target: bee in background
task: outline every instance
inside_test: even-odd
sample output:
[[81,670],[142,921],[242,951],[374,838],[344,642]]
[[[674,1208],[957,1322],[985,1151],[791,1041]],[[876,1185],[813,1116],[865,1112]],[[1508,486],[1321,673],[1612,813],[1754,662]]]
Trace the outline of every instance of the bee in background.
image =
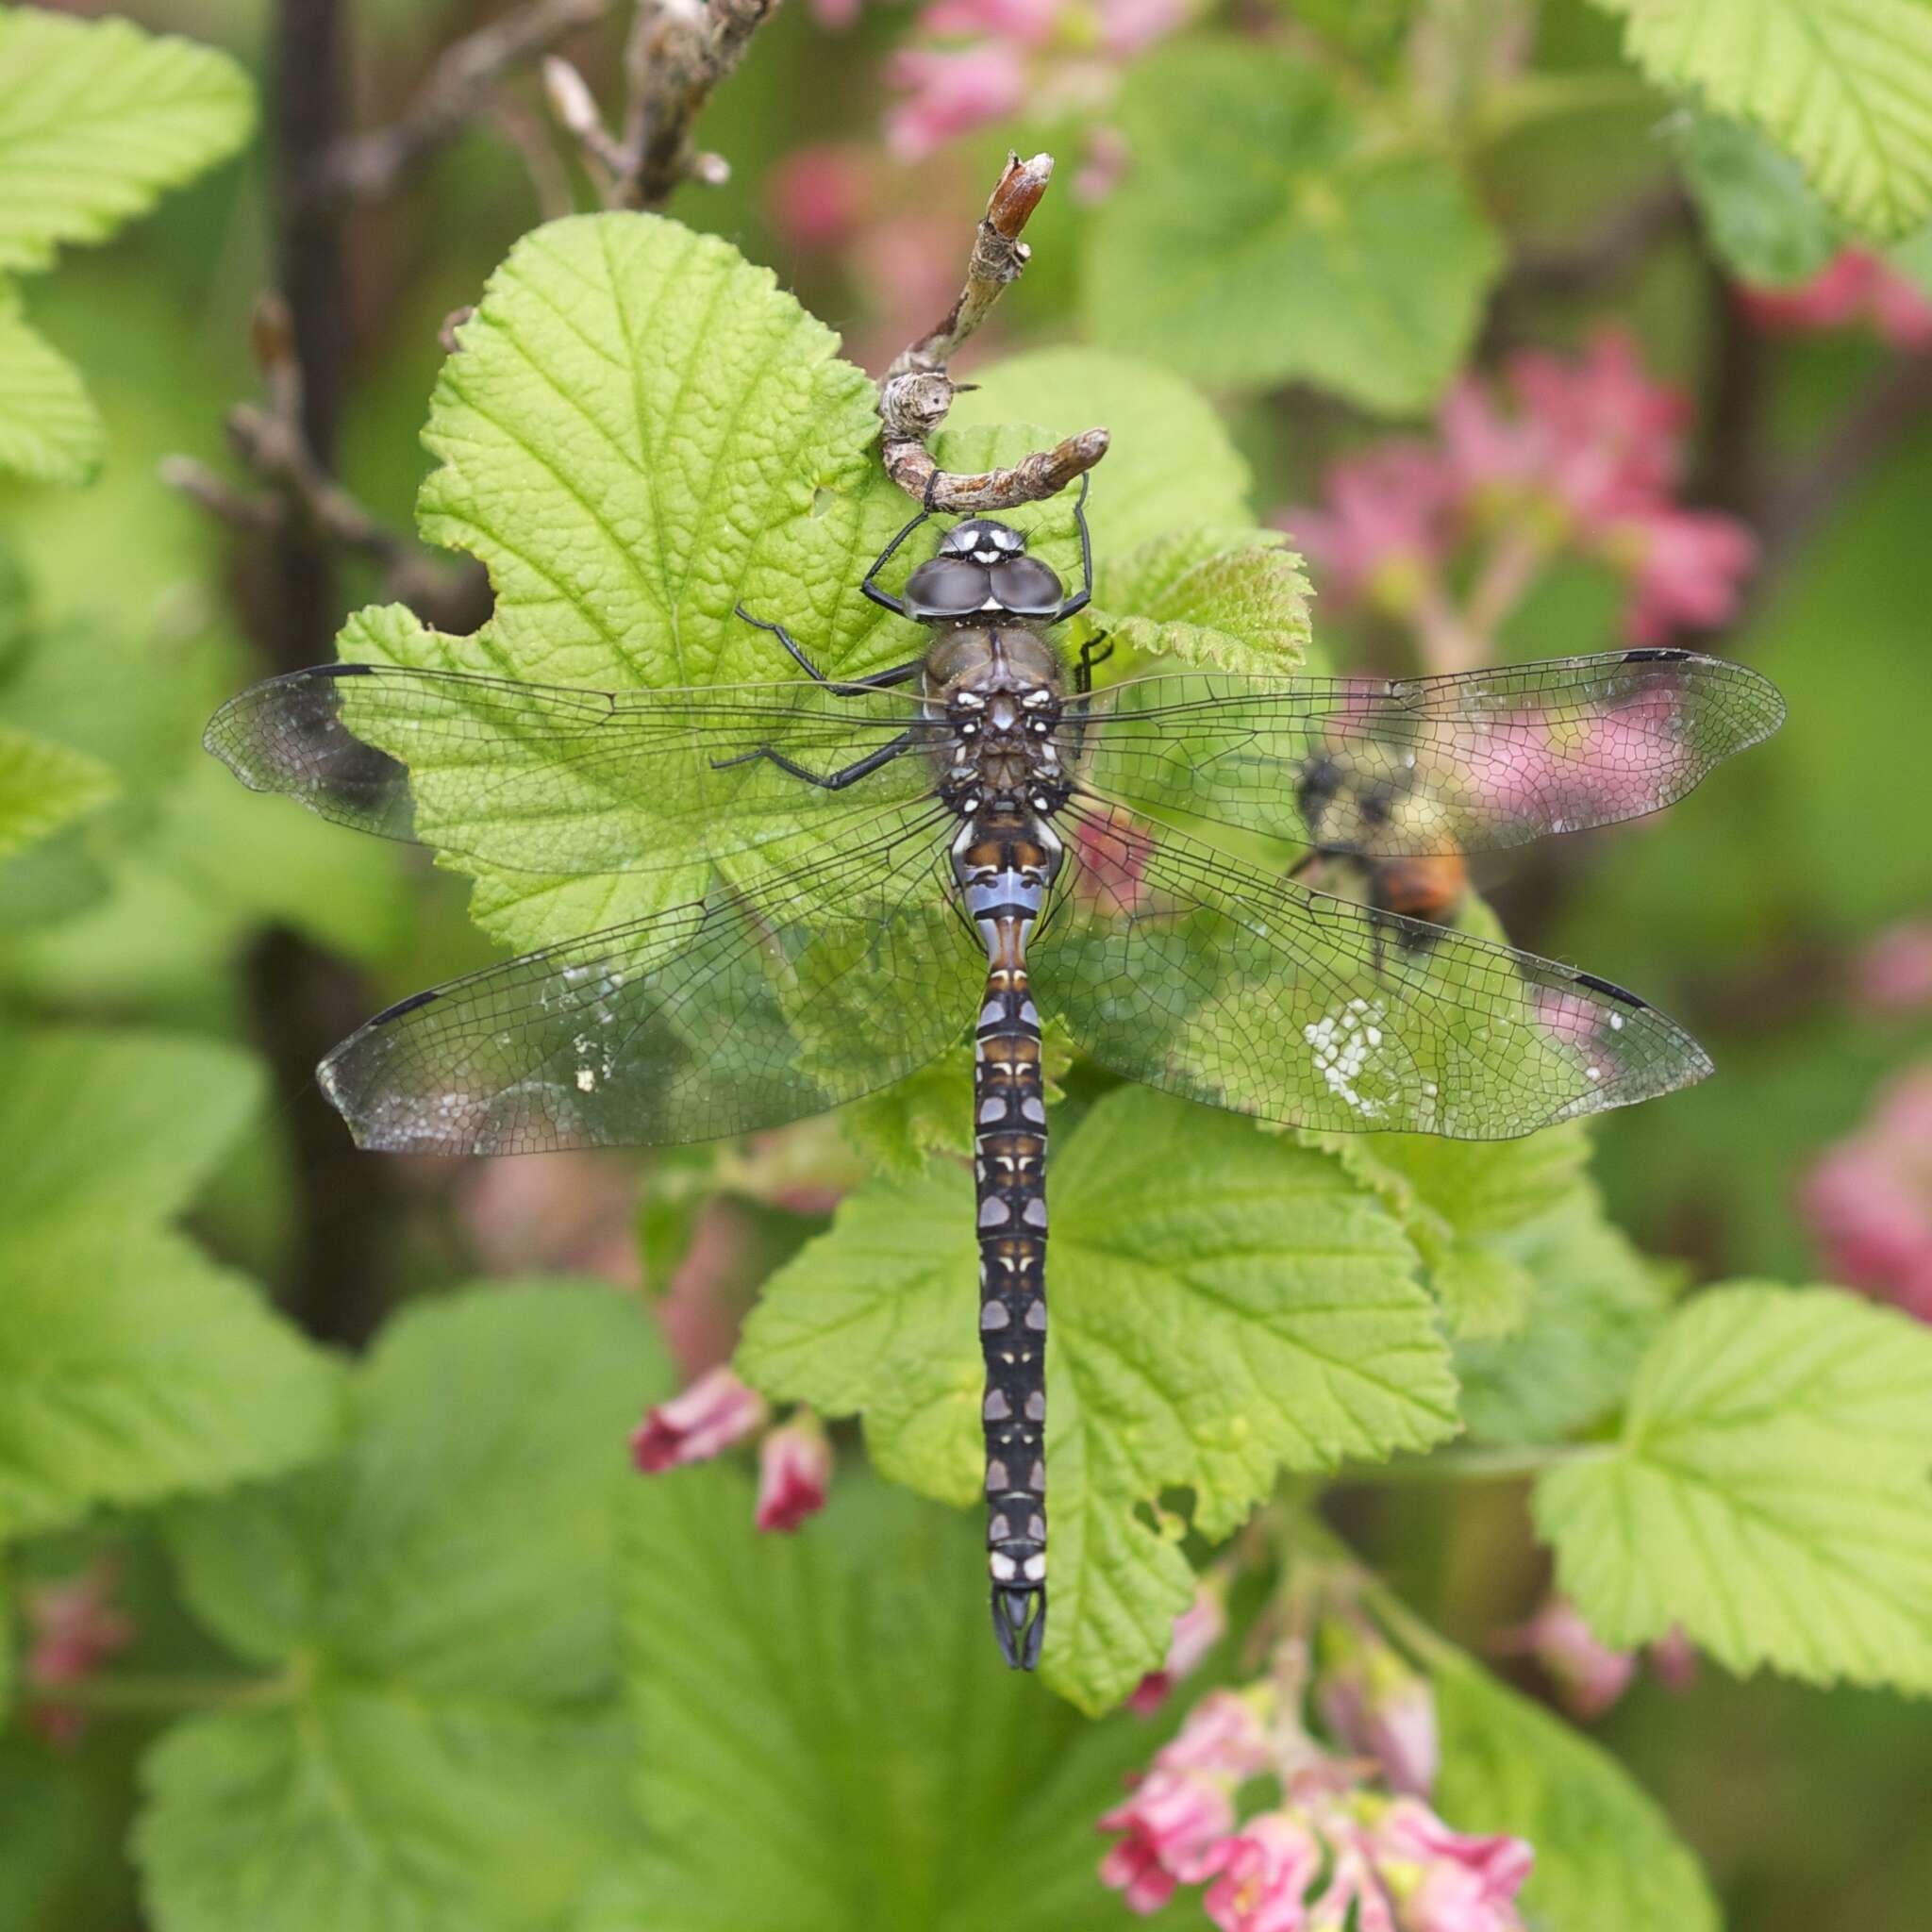
[[1375,970],[1382,970],[1385,940],[1391,934],[1406,955],[1424,954],[1459,914],[1471,888],[1466,863],[1457,851],[1376,857],[1376,848],[1388,846],[1385,831],[1401,822],[1414,796],[1413,783],[1380,775],[1362,777],[1333,753],[1322,752],[1307,761],[1297,786],[1296,798],[1312,841],[1308,854],[1288,874],[1307,882],[1312,874],[1324,889],[1347,884],[1372,913]]

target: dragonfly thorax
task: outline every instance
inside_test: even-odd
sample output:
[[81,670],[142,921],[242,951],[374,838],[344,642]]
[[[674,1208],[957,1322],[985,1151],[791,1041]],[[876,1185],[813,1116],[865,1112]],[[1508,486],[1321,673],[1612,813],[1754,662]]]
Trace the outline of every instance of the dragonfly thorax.
[[996,630],[961,627],[938,641],[926,661],[926,700],[930,712],[943,717],[949,734],[940,790],[946,801],[967,817],[989,811],[1026,817],[1058,809],[1067,796],[1055,737],[1061,716],[1058,658],[1040,635],[1021,626]]

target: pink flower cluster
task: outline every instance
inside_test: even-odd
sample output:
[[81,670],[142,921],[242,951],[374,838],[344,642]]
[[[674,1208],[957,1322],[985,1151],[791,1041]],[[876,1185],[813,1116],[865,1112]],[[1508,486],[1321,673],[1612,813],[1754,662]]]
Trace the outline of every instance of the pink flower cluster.
[[758,1530],[794,1532],[824,1505],[833,1467],[833,1451],[824,1429],[810,1411],[801,1407],[783,1425],[766,1430],[768,1413],[764,1400],[724,1365],[700,1376],[673,1400],[649,1409],[630,1440],[634,1462],[641,1472],[653,1475],[711,1458],[759,1432],[759,1484],[754,1518]]
[[1932,303],[1915,282],[1876,252],[1849,247],[1807,281],[1790,288],[1747,287],[1740,292],[1747,313],[1763,327],[1798,333],[1836,330],[1862,321],[1889,343],[1910,353],[1932,348]]
[[1921,1063],[1893,1083],[1882,1096],[1871,1118],[1848,1138],[1824,1150],[1802,1186],[1799,1203],[1832,1277],[1932,1323],[1932,1063]]
[[136,1624],[114,1606],[117,1573],[111,1561],[102,1557],[84,1571],[60,1582],[30,1586],[23,1591],[22,1606],[28,1638],[21,1674],[28,1695],[26,1718],[52,1745],[72,1747],[86,1726],[84,1714],[60,1697],[61,1690],[92,1677],[101,1665],[129,1646],[139,1634]]
[[[1201,1885],[1206,1916],[1223,1932],[1523,1932],[1514,1901],[1532,1866],[1531,1847],[1514,1837],[1462,1835],[1442,1822],[1419,1794],[1391,1795],[1370,1782],[1376,1766],[1337,1755],[1316,1740],[1303,1723],[1307,1674],[1305,1646],[1291,1638],[1279,1647],[1272,1678],[1241,1690],[1212,1690],[1197,1704],[1175,1737],[1132,1784],[1129,1798],[1099,1821],[1100,1830],[1120,1835],[1102,1860],[1100,1874],[1137,1913],[1158,1912],[1182,1885]],[[1426,1699],[1426,1686],[1363,1627],[1357,1634],[1354,1665],[1372,1657],[1390,1682],[1406,1672]],[[1272,1780],[1274,1800],[1244,1818],[1238,1817],[1238,1798],[1259,1779]],[[1325,1709],[1337,1701],[1317,1685],[1316,1701]]]
[[886,117],[886,144],[901,159],[918,159],[963,134],[1026,110],[1044,115],[1093,110],[1108,100],[1119,66],[1146,45],[1178,27],[1186,16],[1185,0],[929,0],[915,29],[933,43],[904,48],[891,58],[887,76],[902,96]]
[[[1682,508],[1676,502],[1688,400],[1647,377],[1627,337],[1604,331],[1579,358],[1529,350],[1508,359],[1500,392],[1466,375],[1445,399],[1434,439],[1397,439],[1331,467],[1322,506],[1291,508],[1281,515],[1316,568],[1319,587],[1339,602],[1367,602],[1390,614],[1466,641],[1451,650],[1459,660],[1481,645],[1554,556],[1566,552],[1606,561],[1626,581],[1625,630],[1635,642],[1656,642],[1679,626],[1712,627],[1729,619],[1757,548],[1746,526],[1728,516]],[[1470,586],[1462,610],[1452,608],[1451,585],[1466,578]]]

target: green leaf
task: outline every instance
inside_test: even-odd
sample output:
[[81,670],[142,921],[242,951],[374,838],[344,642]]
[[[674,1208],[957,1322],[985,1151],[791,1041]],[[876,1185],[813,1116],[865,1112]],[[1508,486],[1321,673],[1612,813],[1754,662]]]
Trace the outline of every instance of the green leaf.
[[1001,1664],[987,1620],[977,1526],[866,1481],[840,1479],[829,1509],[795,1540],[754,1535],[751,1484],[735,1472],[712,1467],[635,1487],[629,1505],[624,1572],[627,1674],[642,1753],[636,1790],[646,1846],[581,1922],[576,1932],[744,1932],[770,1927],[797,1932],[975,1932],[994,1924],[1019,1932],[1114,1932],[1122,1918],[1118,1897],[1097,1883],[1094,1820],[1120,1798],[1124,1774],[1157,1747],[1161,1731],[1126,1717],[1091,1725]]
[[1199,391],[1160,364],[1088,348],[1058,347],[1016,356],[974,373],[976,388],[957,397],[947,422],[956,432],[1011,423],[1042,425],[1046,442],[1095,426],[1107,426],[1113,436],[1108,456],[1092,475],[1091,510],[1097,539],[1097,565],[1103,573],[1113,560],[1186,525],[1246,527],[1251,518],[1249,469],[1212,407]]
[[1932,1333],[1903,1316],[1838,1291],[1738,1285],[1704,1292],[1674,1317],[1641,1363],[1618,1442],[1545,1474],[1535,1491],[1538,1526],[1557,1549],[1558,1580],[1607,1643],[1630,1648],[1679,1624],[1698,1646],[1736,1672],[1768,1664],[1804,1678],[1932,1689]]
[[625,1729],[618,1707],[615,1544],[618,1498],[631,1483],[625,1431],[671,1379],[647,1319],[637,1304],[597,1284],[479,1289],[410,1310],[391,1324],[357,1380],[350,1439],[338,1459],[277,1488],[179,1511],[171,1532],[190,1605],[240,1653],[286,1671],[285,1703],[198,1719],[175,1730],[149,1757],[137,1849],[160,1932],[312,1932],[313,1927],[407,1926],[410,1932],[547,1932],[565,1924],[589,1875],[608,1861],[626,1830],[622,1796]]
[[[1308,610],[1309,590],[1299,555],[1285,548],[1282,533],[1239,526],[1196,525],[1151,540],[1109,563],[1098,581],[1094,619],[1124,647],[1220,670],[1282,673],[1306,669],[1311,639]],[[1116,605],[1135,614],[1115,617]]]
[[1620,1405],[1645,1350],[1662,1324],[1670,1302],[1660,1269],[1645,1260],[1624,1235],[1607,1222],[1596,1191],[1588,1187],[1575,1189],[1557,1208],[1495,1241],[1494,1247],[1534,1285],[1524,1325],[1506,1337],[1482,1339],[1466,1333],[1457,1340],[1455,1367],[1462,1387],[1461,1410],[1472,1437],[1488,1443],[1518,1445],[1552,1441],[1598,1423]]
[[1401,1219],[1427,1267],[1430,1285],[1442,1303],[1449,1330],[1459,1339],[1496,1338],[1511,1333],[1525,1321],[1537,1280],[1508,1247],[1507,1239],[1580,1187],[1589,1158],[1589,1141],[1581,1124],[1569,1124],[1509,1142],[1470,1142],[1421,1135],[1307,1135],[1307,1141],[1334,1153],[1346,1170],[1382,1195]]
[[0,1538],[58,1525],[101,1502],[132,1504],[281,1471],[326,1449],[338,1425],[336,1371],[238,1276],[216,1268],[158,1224],[188,1203],[260,1097],[255,1067],[233,1049],[157,1038],[52,1031],[0,1041]]
[[16,296],[0,282],[0,471],[9,470],[37,481],[78,485],[92,480],[105,454],[105,429],[75,367],[23,319]]
[[121,20],[80,21],[35,8],[0,8],[0,270],[45,268],[58,242],[104,241],[131,217],[148,210],[162,191],[190,179],[240,146],[253,125],[252,91],[242,70],[227,56],[172,36],[155,37]]
[[137,1504],[276,1472],[314,1456],[331,1441],[338,1425],[337,1383],[328,1362],[264,1306],[251,1283],[208,1262],[179,1239],[155,1230],[71,1224],[24,1231],[9,1226],[0,1268],[0,1539],[43,1530],[79,1517],[95,1503]]
[[1798,163],[1748,124],[1689,108],[1674,122],[1674,138],[1682,171],[1714,248],[1733,273],[1749,283],[1773,286],[1801,283],[1824,268],[1844,242],[1840,225],[1807,185]]
[[1223,42],[1188,45],[1137,65],[1122,96],[1121,118],[1134,157],[1131,174],[1099,211],[1085,269],[1088,326],[1102,343],[1154,358],[1207,383],[1259,385],[1304,378],[1380,413],[1417,412],[1435,401],[1469,353],[1486,289],[1502,264],[1502,249],[1454,172],[1437,156],[1386,154],[1366,146],[1343,100],[1315,71],[1256,45]]
[[1465,1832],[1509,1832],[1533,1843],[1537,1861],[1520,1900],[1530,1924],[1556,1932],[1635,1932],[1639,1927],[1677,1932],[1720,1932],[1719,1913],[1701,1871],[1656,1805],[1607,1751],[1454,1653],[1431,1663],[1443,1761],[1433,1802],[1446,1820]]
[[[1391,1215],[1331,1158],[1219,1113],[1130,1088],[1096,1103],[1054,1162],[1048,1430],[1052,1602],[1043,1668],[1055,1686],[1090,1711],[1113,1704],[1164,1656],[1172,1617],[1191,1600],[1192,1575],[1181,1552],[1146,1520],[1165,1491],[1191,1490],[1193,1526],[1212,1539],[1232,1531],[1285,1469],[1312,1470],[1425,1445],[1454,1432],[1454,1384],[1410,1247]],[[981,1484],[976,1274],[970,1177],[949,1167],[912,1182],[875,1183],[844,1202],[833,1228],[770,1281],[740,1350],[740,1369],[773,1396],[808,1400],[830,1415],[864,1411],[868,1444],[882,1474],[957,1504],[978,1499]]]
[[1917,0],[1598,0],[1626,17],[1625,50],[1653,78],[1666,85],[1697,87],[1713,108],[1755,122],[1798,159],[1818,193],[1845,220],[1879,239],[1894,239],[1932,214],[1932,10]]
[[4,859],[44,839],[112,799],[118,788],[111,769],[87,754],[0,725],[0,859]]

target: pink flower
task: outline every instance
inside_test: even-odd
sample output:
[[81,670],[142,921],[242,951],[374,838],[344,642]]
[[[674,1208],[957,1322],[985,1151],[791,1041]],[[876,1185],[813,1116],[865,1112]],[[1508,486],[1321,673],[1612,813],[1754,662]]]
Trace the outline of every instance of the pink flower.
[[1551,1597],[1527,1624],[1495,1634],[1491,1646],[1501,1653],[1524,1653],[1532,1656],[1555,1684],[1566,1707],[1580,1719],[1590,1720],[1608,1710],[1623,1695],[1634,1676],[1637,1662],[1629,1654],[1611,1649],[1600,1641],[1575,1607],[1561,1597]]
[[1877,1015],[1908,1015],[1932,1008],[1932,918],[1894,924],[1873,940],[1854,961],[1852,974],[1854,998],[1867,1010]]
[[1124,134],[1116,127],[1101,125],[1089,129],[1084,158],[1071,187],[1074,200],[1091,205],[1106,199],[1124,177],[1132,156]]
[[1644,374],[1632,340],[1621,331],[1604,330],[1593,337],[1582,358],[1572,359],[1532,350],[1510,358],[1507,377],[1525,418],[1543,435],[1548,481],[1579,524],[1588,526],[1632,502],[1668,491],[1678,469],[1680,434],[1690,415],[1689,399],[1681,392],[1652,382]]
[[918,159],[931,153],[948,141],[1014,113],[1025,98],[1026,68],[1020,49],[1001,42],[988,42],[957,51],[906,47],[892,56],[887,66],[888,79],[908,96],[888,110],[885,138],[890,151],[900,159]]
[[1316,571],[1322,591],[1341,600],[1367,599],[1397,612],[1412,608],[1423,585],[1449,547],[1453,535],[1453,474],[1435,452],[1419,441],[1400,439],[1332,465],[1324,480],[1326,508],[1298,507],[1284,510],[1274,521],[1290,530]]
[[1145,1675],[1126,1701],[1127,1707],[1141,1717],[1151,1716],[1164,1703],[1175,1685],[1187,1677],[1226,1632],[1224,1591],[1206,1578],[1198,1586],[1193,1603],[1174,1620],[1168,1653],[1161,1668]]
[[1351,1832],[1335,1847],[1328,1881],[1311,1906],[1307,1932],[1395,1932],[1396,1924],[1388,1894],[1364,1850]]
[[[101,1665],[129,1646],[139,1634],[137,1624],[114,1607],[113,1596],[118,1580],[116,1565],[101,1556],[84,1571],[60,1582],[27,1586],[21,1594],[27,1639],[21,1677],[29,1694],[27,1719],[51,1744],[71,1748],[86,1727],[83,1713],[58,1700],[59,1690],[89,1679]],[[30,1696],[34,1691],[51,1693],[42,1701]]]
[[650,1409],[631,1439],[634,1461],[641,1472],[654,1474],[710,1458],[755,1432],[764,1422],[765,1408],[761,1398],[726,1367],[720,1366],[701,1377],[672,1401]]
[[1824,1151],[1801,1187],[1800,1206],[1829,1273],[1840,1281],[1932,1323],[1932,1062],[1917,1066],[1887,1090],[1872,1118],[1850,1137]]
[[1932,306],[1917,284],[1875,252],[1852,248],[1842,251],[1808,280],[1790,289],[1749,287],[1740,291],[1748,314],[1762,326],[1799,333],[1840,328],[1861,319],[1870,322],[1882,339],[1898,348],[1913,351],[1932,346]]
[[1307,1923],[1305,1895],[1324,1863],[1323,1844],[1302,1817],[1284,1808],[1251,1818],[1237,1834],[1218,1840],[1202,1857],[1203,1875],[1218,1874],[1202,1901],[1208,1917],[1224,1932],[1302,1932]]
[[1192,1708],[1178,1734],[1158,1753],[1153,1762],[1158,1770],[1201,1772],[1224,1776],[1236,1782],[1269,1769],[1275,1759],[1269,1727],[1254,1697],[1234,1690],[1219,1690],[1211,1691]]
[[1186,23],[1189,9],[1185,0],[1098,0],[1098,22],[1100,40],[1105,50],[1117,60],[1130,58],[1151,43],[1174,32]]
[[1332,1738],[1343,1750],[1374,1759],[1391,1790],[1424,1796],[1433,1785],[1440,1762],[1440,1744],[1434,1698],[1428,1678],[1410,1667],[1373,1627],[1336,1618],[1324,1622],[1319,1634],[1323,1666],[1315,1687],[1316,1707]]
[[1625,612],[1625,633],[1637,643],[1664,642],[1678,627],[1714,628],[1728,621],[1738,609],[1741,582],[1757,561],[1757,542],[1747,527],[1735,519],[1714,512],[1686,511],[1666,507],[1617,518],[1603,532],[1605,553],[1624,564],[1633,580],[1633,595]]
[[833,31],[844,31],[856,25],[860,9],[860,0],[809,0],[809,11],[818,25]]
[[776,231],[789,244],[807,251],[833,251],[843,247],[855,237],[873,201],[872,161],[868,150],[856,143],[824,142],[800,148],[784,157],[770,173],[765,191],[766,208]]
[[1374,1827],[1374,1858],[1397,1903],[1396,1917],[1402,1932],[1520,1932],[1521,1922],[1512,1902],[1532,1870],[1534,1853],[1526,1842],[1506,1835],[1470,1836],[1454,1831],[1418,1800],[1397,1799]]
[[[1136,1890],[1154,1903],[1135,1906],[1138,1910],[1154,1910],[1172,1890],[1175,1878],[1193,1882],[1205,1874],[1204,1859],[1212,1844],[1230,1831],[1234,1819],[1231,1787],[1226,1780],[1164,1768],[1156,1762],[1124,1803],[1100,1817],[1096,1829],[1126,1835],[1101,1861],[1103,1882],[1127,1892],[1132,1906]],[[1156,1870],[1168,1877],[1164,1890],[1152,1874]]]
[[787,1424],[766,1434],[759,1446],[760,1478],[755,1520],[759,1532],[794,1532],[824,1505],[834,1457],[825,1432],[808,1409],[801,1407]]

